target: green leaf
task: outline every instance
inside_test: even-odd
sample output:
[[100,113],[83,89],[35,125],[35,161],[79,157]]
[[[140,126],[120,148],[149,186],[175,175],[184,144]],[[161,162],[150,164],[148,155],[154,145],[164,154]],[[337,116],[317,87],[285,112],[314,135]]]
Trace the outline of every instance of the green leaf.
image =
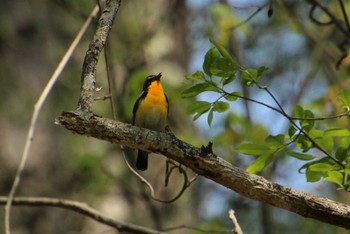
[[[299,122],[301,127],[304,131],[309,132],[314,126],[314,121],[315,123],[313,111],[308,110],[304,110],[300,105],[299,107],[298,105],[294,107],[294,118],[300,119]],[[302,120],[303,119],[305,120]]]
[[345,167],[344,171],[349,174],[350,174],[350,163],[348,163]]
[[205,91],[215,91],[216,89],[217,88],[213,86],[209,83],[205,82],[206,83],[199,83],[192,86],[182,92],[181,97],[183,98],[187,98],[194,97],[201,93]]
[[250,173],[257,173],[261,171],[267,166],[271,163],[274,157],[274,155],[272,154],[264,154],[260,156],[247,168],[247,170],[246,171]]
[[240,78],[242,84],[249,87],[253,86],[258,80],[258,74],[257,70],[253,69],[247,69],[242,71]]
[[326,152],[331,153],[332,151],[334,146],[334,142],[332,138],[330,137],[324,137],[322,138],[314,140],[321,146],[322,150],[323,148]]
[[217,49],[213,47],[209,50],[207,52],[205,56],[204,62],[203,65],[203,69],[205,73],[209,76],[212,76],[212,74],[210,70],[212,66],[215,62],[216,61],[220,58],[220,54],[217,50]]
[[229,94],[224,96],[225,99],[229,101],[236,101],[238,97],[243,97],[243,94],[239,92],[233,92]]
[[261,75],[266,72],[269,71],[269,68],[265,66],[260,66],[262,67],[259,67],[257,76],[259,77],[260,80]]
[[188,75],[184,77],[188,80],[204,80],[205,78],[205,76],[203,72],[198,70],[196,72],[191,75]]
[[342,147],[338,147],[336,150],[335,156],[337,160],[339,160],[341,162],[345,160],[346,160],[346,159],[348,155],[348,150],[346,148]]
[[209,112],[207,121],[209,126],[211,127],[212,119],[213,121],[213,114],[214,110],[212,108]]
[[324,177],[325,174],[322,172],[318,172],[307,170],[306,171],[305,175],[307,179],[307,182],[315,182],[319,181],[322,177]]
[[235,77],[235,75],[238,70],[237,66],[230,60],[226,58],[218,58],[210,64],[209,70],[211,74],[211,75],[225,78],[228,77]]
[[323,137],[324,135],[324,131],[318,129],[314,129],[309,132],[309,136],[314,139],[318,139]]
[[266,140],[264,141],[268,143],[270,147],[277,148],[284,146],[285,135],[280,134],[278,135],[270,135],[265,139]]
[[[310,167],[316,167],[317,170],[319,166],[321,169],[325,169],[325,167],[329,168],[329,166],[324,166],[324,164],[328,165],[332,165],[330,164],[330,160],[328,157],[324,157],[324,158],[304,164],[299,170],[298,170],[300,174],[303,169],[305,169],[306,170],[305,175],[306,173],[307,181],[310,182],[314,182],[318,181],[323,177],[327,176],[328,171],[332,170],[331,169],[327,171],[318,171],[310,170]],[[321,164],[321,166],[316,165],[318,164]],[[312,166],[315,165],[317,166]]]
[[254,69],[250,69],[242,70],[241,76],[240,77],[242,84],[246,85],[247,86],[252,86],[256,83],[259,83],[261,78],[261,75],[265,72],[269,70],[269,68],[264,66],[261,67],[260,66],[258,70]]
[[312,129],[309,133],[310,137],[314,139],[314,140],[321,148],[329,153],[331,153],[333,149],[334,145],[334,143],[333,138],[329,136],[325,136],[323,131],[315,129]]
[[341,101],[343,103],[344,107],[348,113],[350,109],[350,91],[348,90],[343,90],[339,92],[338,97]]
[[197,118],[202,114],[207,112],[210,108],[211,107],[211,103],[204,101],[196,101],[192,103],[187,107],[187,112],[190,114],[196,114],[194,113],[200,114]]
[[314,157],[316,156],[309,155],[311,154],[307,154],[291,151],[287,151],[286,154],[293,157],[301,160],[308,161],[316,158]]
[[218,42],[220,41],[214,39],[210,39],[210,42],[216,47],[219,52],[223,57],[232,61],[233,64],[234,62],[234,61],[231,55],[225,47],[225,46],[220,43],[222,42]]
[[246,144],[241,144],[237,146],[236,145],[236,150],[242,154],[253,155],[258,155],[265,154],[268,152],[272,153],[274,151],[269,146],[265,144],[261,144],[245,143]]
[[328,174],[327,178],[326,176],[325,179],[327,181],[332,182],[338,185],[342,188],[343,188],[343,174],[341,172],[337,171],[329,171]]
[[299,135],[299,137],[297,139],[297,147],[303,150],[303,152],[307,152],[309,150],[313,147],[313,145],[305,135]]
[[294,108],[293,113],[294,111],[294,118],[303,118],[304,116],[304,111],[302,107],[298,105],[297,104]]
[[340,137],[349,136],[350,134],[349,130],[344,128],[331,128],[333,129],[328,129],[324,132],[324,136],[336,137]]
[[342,138],[341,138],[340,142],[340,146],[344,148],[350,148],[350,137],[344,137]]
[[231,75],[223,79],[222,80],[222,84],[225,85],[229,84],[230,83],[236,78],[236,74],[232,74],[234,75]]
[[333,170],[334,166],[329,163],[315,163],[311,165],[307,168],[312,171],[323,172],[327,172]]
[[350,191],[350,181],[349,181],[345,183],[344,186],[344,190],[348,192]]
[[297,130],[294,126],[290,126],[288,130],[288,134],[291,139],[292,139],[292,138],[295,134],[297,131]]
[[309,132],[314,126],[314,124],[315,120],[313,120],[314,116],[313,112],[312,112],[309,110],[304,110],[303,117],[301,118],[305,118],[310,120],[300,120],[300,124],[302,129],[307,132]]
[[226,102],[219,101],[215,103],[213,108],[213,112],[214,111],[221,113],[227,111],[230,107],[230,105]]

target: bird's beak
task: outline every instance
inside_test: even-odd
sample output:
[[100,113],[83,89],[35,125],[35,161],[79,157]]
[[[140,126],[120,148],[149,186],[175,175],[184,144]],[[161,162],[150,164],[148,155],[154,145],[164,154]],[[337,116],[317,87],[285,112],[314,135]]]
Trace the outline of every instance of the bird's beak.
[[156,74],[156,80],[160,80],[160,79],[162,75],[161,71],[157,76]]

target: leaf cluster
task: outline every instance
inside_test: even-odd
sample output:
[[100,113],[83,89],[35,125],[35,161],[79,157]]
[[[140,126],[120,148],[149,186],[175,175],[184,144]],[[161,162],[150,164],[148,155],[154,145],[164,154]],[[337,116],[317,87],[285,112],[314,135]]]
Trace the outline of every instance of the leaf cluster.
[[191,75],[185,76],[186,79],[192,82],[191,86],[182,92],[182,98],[192,98],[209,91],[218,93],[221,96],[212,102],[196,100],[187,107],[187,112],[194,115],[194,121],[204,114],[208,113],[207,121],[210,127],[213,120],[214,112],[222,113],[228,111],[230,107],[229,102],[235,101],[239,98],[244,97],[240,91],[228,92],[225,90],[225,86],[232,83],[238,77],[243,85],[250,87],[259,82],[263,73],[269,70],[267,67],[261,67],[258,69],[246,69],[239,66],[226,48],[217,40],[211,39],[210,42],[215,46],[207,51],[203,64],[203,71],[197,71]]
[[[203,71],[197,71],[191,75],[186,76],[186,79],[192,82],[190,87],[183,91],[182,98],[192,98],[206,92],[214,92],[219,94],[219,98],[211,102],[207,101],[196,100],[189,105],[187,109],[188,113],[194,115],[194,121],[207,112],[207,120],[209,127],[213,120],[214,112],[222,113],[228,111],[230,107],[230,102],[234,102],[239,98],[254,102],[269,108],[279,113],[289,121],[290,125],[288,132],[276,135],[268,135],[263,143],[242,143],[236,147],[236,151],[245,155],[255,156],[257,158],[246,170],[251,173],[259,173],[278,157],[287,156],[302,160],[306,162],[298,171],[305,173],[308,182],[315,182],[324,179],[337,185],[339,189],[350,190],[350,181],[348,177],[350,170],[350,133],[348,129],[344,128],[335,128],[321,129],[317,128],[316,121],[326,121],[328,118],[315,118],[315,114],[310,110],[305,109],[301,106],[295,106],[293,116],[288,115],[278,101],[267,88],[260,85],[260,81],[263,74],[269,70],[267,67],[263,66],[257,69],[251,68],[246,69],[240,66],[234,59],[225,47],[219,41],[211,39],[213,47],[207,51],[203,64]],[[243,96],[239,91],[226,92],[226,86],[238,78],[242,85],[249,88],[255,86],[266,91],[275,101],[279,108],[272,107],[262,102]],[[350,108],[350,92],[343,90],[338,96],[344,107],[346,113],[340,116],[348,116]]]

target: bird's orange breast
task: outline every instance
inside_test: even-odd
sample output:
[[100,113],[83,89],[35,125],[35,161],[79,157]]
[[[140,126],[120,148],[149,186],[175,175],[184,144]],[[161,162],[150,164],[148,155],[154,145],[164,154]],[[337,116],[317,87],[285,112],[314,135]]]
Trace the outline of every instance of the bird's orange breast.
[[149,86],[148,91],[147,97],[144,101],[163,111],[167,111],[167,103],[166,98],[164,94],[163,88],[160,82],[161,81],[155,81]]
[[158,80],[150,84],[146,97],[140,102],[137,112],[135,122],[136,125],[147,128],[157,130],[162,130],[165,126],[168,113],[168,103],[161,84]]

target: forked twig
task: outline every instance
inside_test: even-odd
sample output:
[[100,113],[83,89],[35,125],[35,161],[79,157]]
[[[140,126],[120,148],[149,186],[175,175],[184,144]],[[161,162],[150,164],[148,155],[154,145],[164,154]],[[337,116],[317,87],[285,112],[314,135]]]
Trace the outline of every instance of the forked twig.
[[98,12],[98,7],[96,6],[93,10],[75,38],[67,51],[60,62],[50,79],[40,96],[38,100],[34,106],[34,110],[32,116],[31,121],[28,132],[24,149],[21,159],[20,164],[17,170],[6,204],[5,208],[4,223],[5,233],[10,234],[10,212],[13,199],[19,185],[21,176],[26,164],[33,139],[35,130],[35,126],[40,112],[43,105],[46,99],[52,88],[58,79],[63,70],[71,56],[76,48],[82,37],[86,31],[92,20]]
[[[167,169],[166,174],[166,186],[167,184],[170,176],[173,170],[173,169],[178,168],[180,173],[184,176],[184,182],[181,191],[173,198],[169,200],[163,200],[155,197],[155,194],[153,186],[130,165],[126,158],[124,149],[122,146],[122,152],[124,160],[126,164],[132,173],[134,173],[149,189],[151,193],[151,198],[156,201],[163,203],[171,203],[177,200],[192,183],[196,180],[197,176],[197,175],[193,177],[193,178],[189,180],[186,172],[181,166],[182,165],[177,165],[174,163],[170,161],[170,164],[172,164],[172,167],[169,172]],[[168,169],[168,165],[169,161],[167,161],[167,167]]]

